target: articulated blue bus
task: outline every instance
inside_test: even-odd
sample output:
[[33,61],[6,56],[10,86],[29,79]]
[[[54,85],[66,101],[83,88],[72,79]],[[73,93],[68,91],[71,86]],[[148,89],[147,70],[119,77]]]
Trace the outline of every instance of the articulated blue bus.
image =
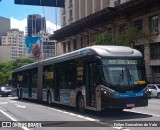
[[41,101],[45,101],[49,103],[47,104],[55,103],[67,105],[75,107],[80,111],[84,111],[86,109],[92,110],[99,111],[109,108],[109,109],[118,110],[129,109],[135,107],[143,107],[148,105],[148,98],[146,84],[145,66],[144,61],[140,52],[136,50],[129,47],[119,46],[91,46],[55,57],[41,61],[30,64],[19,68],[14,71],[12,76],[13,80],[13,86],[18,89],[17,95],[19,99],[27,98],[31,99],[35,99]]

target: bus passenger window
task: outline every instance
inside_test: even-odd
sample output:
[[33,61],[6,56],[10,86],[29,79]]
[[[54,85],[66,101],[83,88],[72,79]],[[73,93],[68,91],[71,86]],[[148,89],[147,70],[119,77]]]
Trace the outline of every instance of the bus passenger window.
[[60,83],[60,87],[64,89],[65,87],[66,89],[66,80],[64,75],[62,75],[62,79]]
[[83,65],[81,64],[79,64],[77,68],[77,84],[75,84],[79,87],[82,87],[83,83]]

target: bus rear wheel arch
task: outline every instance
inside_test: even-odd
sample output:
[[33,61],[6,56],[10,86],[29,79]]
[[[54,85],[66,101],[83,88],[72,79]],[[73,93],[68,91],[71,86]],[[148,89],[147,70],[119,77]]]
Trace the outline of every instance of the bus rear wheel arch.
[[85,113],[85,104],[84,99],[82,95],[83,94],[79,94],[76,99],[76,103],[77,105],[76,106],[78,111],[83,113],[84,111]]

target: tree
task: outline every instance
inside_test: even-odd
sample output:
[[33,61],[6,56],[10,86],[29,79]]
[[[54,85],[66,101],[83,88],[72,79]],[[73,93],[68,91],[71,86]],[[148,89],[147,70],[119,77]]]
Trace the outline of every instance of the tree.
[[11,77],[13,70],[14,70],[24,65],[25,65],[38,61],[35,59],[26,58],[22,59],[18,59],[14,61],[2,62],[0,62],[0,84],[8,84],[10,79],[11,79]]
[[11,61],[12,69],[13,70],[25,65],[32,63],[37,61],[37,59],[31,58],[20,58],[22,59],[18,59],[14,61]]
[[145,41],[143,41],[145,45],[149,42],[150,38],[149,34],[146,33],[140,30],[134,29],[129,29],[125,31],[120,34],[119,37],[114,40],[113,39],[111,34],[107,33],[106,32],[97,36],[96,41],[96,45],[118,45],[129,46],[134,48],[135,47],[135,43],[138,42],[138,41],[143,39]]
[[120,36],[116,39],[116,43],[120,45],[129,46],[135,48],[135,43],[139,41],[139,40],[143,40],[143,42],[145,45],[149,42],[150,38],[149,34],[146,33],[141,30],[134,29],[130,29],[128,30],[127,30],[121,33]]
[[99,34],[96,38],[96,44],[99,45],[111,45],[113,43],[112,40],[112,34],[107,32],[106,32],[102,34]]

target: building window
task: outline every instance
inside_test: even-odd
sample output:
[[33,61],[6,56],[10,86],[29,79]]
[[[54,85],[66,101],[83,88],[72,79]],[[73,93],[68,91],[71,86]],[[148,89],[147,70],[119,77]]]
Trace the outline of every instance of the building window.
[[66,17],[64,15],[63,20],[63,25],[66,25]]
[[142,55],[144,59],[144,45],[137,45],[139,46],[135,46],[135,49],[139,50],[142,54]]
[[150,44],[150,51],[151,59],[160,59],[160,43],[154,43]]
[[66,42],[64,42],[63,45],[63,53],[66,53]]
[[152,66],[152,73],[155,74],[159,74],[160,72],[160,66]]
[[72,51],[71,50],[71,43],[72,42],[68,41],[68,52]]
[[77,41],[78,40],[74,39],[73,44],[73,49],[76,50],[77,50]]
[[81,37],[81,48],[83,48],[83,37]]
[[138,30],[142,30],[142,19],[134,21],[134,28]]
[[120,34],[124,32],[126,29],[126,24],[124,24],[119,27],[119,32]]
[[112,34],[112,28],[109,28],[107,29],[108,33]]
[[73,19],[72,14],[72,10],[73,9],[69,10],[69,19],[72,20]]
[[89,36],[88,34],[86,38],[87,40],[85,41],[87,41],[86,45],[89,46],[90,45],[90,41]]
[[73,7],[72,6],[72,0],[69,0],[69,8]]
[[158,32],[158,16],[156,14],[154,17],[153,15],[150,19],[150,23],[151,25],[150,24],[151,28],[151,34],[157,34]]
[[65,14],[65,8],[63,8],[62,14]]

